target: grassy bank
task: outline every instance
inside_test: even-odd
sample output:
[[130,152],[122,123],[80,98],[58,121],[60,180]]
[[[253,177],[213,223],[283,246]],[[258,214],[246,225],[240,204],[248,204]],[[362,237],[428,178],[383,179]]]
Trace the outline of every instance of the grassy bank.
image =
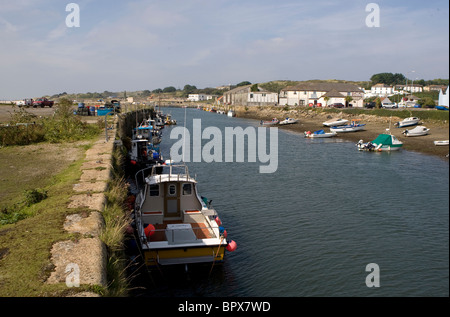
[[[83,160],[84,144],[71,153],[75,156],[70,160],[58,162],[58,172],[52,173],[53,164],[49,164],[49,159],[47,153],[33,156],[35,165],[42,167],[34,177],[42,179],[40,185],[42,190],[47,193],[46,198],[29,206],[24,206],[20,212],[27,216],[23,219],[11,224],[0,225],[0,296],[34,297],[39,296],[63,296],[68,290],[65,285],[50,285],[45,282],[53,268],[50,258],[50,251],[54,242],[65,240],[78,239],[77,235],[67,233],[63,228],[64,219],[71,212],[66,208],[73,193],[73,186],[78,180],[81,174],[80,168]],[[4,203],[4,199],[18,202],[19,198],[14,199],[14,195],[20,197],[23,189],[35,185],[25,177],[17,177],[15,184],[16,192],[12,191],[1,199]],[[3,148],[0,153],[3,160],[7,156],[14,158],[17,154],[13,149],[5,153]],[[26,147],[19,149],[26,151]]]

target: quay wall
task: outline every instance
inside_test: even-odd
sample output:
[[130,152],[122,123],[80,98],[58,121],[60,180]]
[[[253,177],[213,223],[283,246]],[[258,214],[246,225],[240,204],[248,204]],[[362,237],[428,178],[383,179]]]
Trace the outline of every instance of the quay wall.
[[[108,251],[106,246],[102,241],[100,237],[105,224],[103,214],[106,202],[106,193],[108,189],[108,183],[113,177],[112,169],[113,153],[116,146],[122,146],[121,140],[131,136],[131,129],[144,119],[153,114],[152,110],[147,109],[134,112],[128,112],[115,116],[113,125],[109,124],[106,133],[102,133],[97,141],[86,151],[84,161],[81,168],[82,173],[80,179],[73,187],[73,194],[67,209],[75,211],[67,216],[63,228],[70,233],[79,234],[83,238],[57,242],[51,248],[51,258],[54,268],[46,282],[50,284],[65,283],[70,287],[83,285],[92,286],[100,286],[106,289],[109,284],[107,277],[106,267],[108,259]],[[76,292],[70,296],[80,297],[98,297],[99,295],[93,292]]]

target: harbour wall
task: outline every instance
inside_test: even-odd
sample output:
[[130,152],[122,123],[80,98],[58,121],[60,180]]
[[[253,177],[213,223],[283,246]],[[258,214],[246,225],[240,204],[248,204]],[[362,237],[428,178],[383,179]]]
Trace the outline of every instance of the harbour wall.
[[106,194],[108,190],[108,183],[113,177],[112,168],[114,151],[117,146],[122,146],[121,140],[131,136],[132,128],[153,113],[151,109],[144,109],[115,116],[112,125],[109,120],[107,128],[86,152],[84,161],[81,167],[81,176],[79,180],[73,187],[73,194],[68,205],[69,213],[66,217],[63,229],[79,238],[54,243],[51,250],[51,261],[54,268],[46,282],[50,284],[64,283],[75,290],[68,296],[85,297],[96,297],[101,295],[94,292],[77,292],[75,287],[84,286],[99,286],[106,289],[109,283],[106,269],[108,258],[108,249],[101,239],[101,234],[105,224],[103,214],[106,203]]

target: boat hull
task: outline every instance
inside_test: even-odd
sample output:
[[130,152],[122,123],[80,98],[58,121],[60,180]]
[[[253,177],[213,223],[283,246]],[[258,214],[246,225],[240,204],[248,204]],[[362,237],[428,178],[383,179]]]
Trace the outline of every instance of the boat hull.
[[335,134],[337,133],[326,133],[322,134],[305,134],[305,137],[308,138],[329,138],[337,135]]
[[342,133],[351,132],[361,131],[365,129],[365,125],[360,125],[362,126],[335,126],[330,128],[331,131],[336,133],[338,132]]
[[226,248],[226,243],[219,246],[210,246],[212,245],[196,247],[181,247],[166,249],[153,249],[143,250],[145,262],[145,266],[170,265],[200,263],[220,263],[224,261],[225,250]]

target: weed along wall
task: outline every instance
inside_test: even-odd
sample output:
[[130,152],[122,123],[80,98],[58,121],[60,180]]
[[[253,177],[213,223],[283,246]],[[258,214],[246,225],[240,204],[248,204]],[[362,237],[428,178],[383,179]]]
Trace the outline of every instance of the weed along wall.
[[86,151],[84,161],[81,167],[81,176],[79,180],[73,187],[73,191],[68,208],[71,212],[66,217],[64,224],[64,230],[74,235],[72,239],[53,244],[51,251],[51,261],[54,268],[46,282],[50,284],[65,283],[70,290],[67,294],[71,296],[125,296],[127,291],[127,281],[124,268],[124,233],[129,221],[123,206],[128,194],[128,189],[124,179],[123,162],[125,155],[124,147],[119,139],[125,140],[130,137],[132,129],[145,118],[152,116],[152,111],[148,109],[140,111],[125,113],[108,119],[106,133],[101,133],[98,140]]

